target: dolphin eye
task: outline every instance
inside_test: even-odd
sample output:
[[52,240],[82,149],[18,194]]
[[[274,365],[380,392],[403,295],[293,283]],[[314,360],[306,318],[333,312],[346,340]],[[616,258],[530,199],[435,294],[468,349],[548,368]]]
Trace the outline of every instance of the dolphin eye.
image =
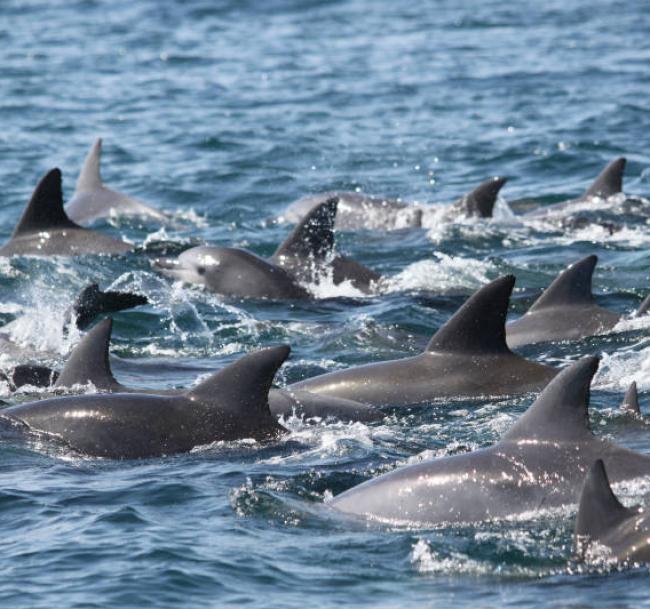
[[204,266],[201,266],[197,267],[197,273],[200,275],[204,275],[206,271],[206,269]]

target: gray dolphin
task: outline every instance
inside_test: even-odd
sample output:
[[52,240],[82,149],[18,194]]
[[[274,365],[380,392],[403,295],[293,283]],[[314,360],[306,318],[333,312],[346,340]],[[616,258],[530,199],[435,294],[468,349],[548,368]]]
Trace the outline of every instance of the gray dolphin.
[[131,245],[98,232],[81,227],[69,219],[64,210],[60,169],[55,168],[48,172],[39,182],[10,239],[0,250],[0,256],[25,255],[47,256],[51,255],[72,256],[87,254],[109,254],[124,253],[134,249]]
[[589,428],[588,413],[590,383],[598,367],[598,357],[587,357],[566,368],[551,381],[534,403],[496,444],[488,448],[403,467],[363,483],[335,497],[330,505],[343,512],[390,522],[433,525],[441,523],[476,522],[515,516],[559,506],[577,504],[582,481],[586,472],[596,459],[603,459],[613,480],[617,482],[650,475],[650,457],[619,446],[594,435]]
[[193,247],[174,259],[159,259],[154,262],[154,268],[176,279],[205,286],[211,291],[233,297],[280,299],[304,299],[312,297],[300,282],[317,281],[320,276],[331,272],[335,285],[348,280],[358,289],[367,292],[372,290],[373,283],[380,279],[380,275],[349,258],[334,254],[334,222],[337,210],[338,199],[329,199],[312,210],[279,247],[270,259],[264,259],[248,251],[236,248],[209,246]]
[[[177,389],[166,390],[129,388],[119,383],[112,373],[109,356],[109,351],[112,329],[112,319],[108,318],[100,322],[82,338],[72,351],[54,385],[55,389],[69,388],[79,385],[92,384],[97,391],[113,393],[151,393],[169,395],[177,395],[185,392]],[[322,418],[335,417],[344,421],[359,421],[368,422],[378,420],[384,417],[379,411],[367,405],[349,400],[317,395],[302,391],[290,391],[272,388],[269,393],[269,407],[274,416],[290,416],[294,414],[308,418],[318,417]]]
[[612,491],[603,460],[598,459],[591,468],[585,480],[579,505],[575,529],[575,551],[580,558],[588,561],[637,563],[650,561],[650,509],[627,508],[622,505]]
[[505,276],[481,288],[435,333],[423,354],[412,357],[358,366],[317,376],[294,384],[288,387],[316,393],[351,399],[377,406],[399,406],[432,401],[439,398],[470,397],[519,394],[540,389],[557,373],[557,369],[524,359],[510,351],[505,340],[505,321],[509,300],[515,281],[514,276]]
[[89,223],[97,219],[117,215],[132,215],[147,216],[163,221],[167,216],[161,212],[142,202],[125,194],[111,189],[105,186],[101,178],[100,169],[102,146],[102,138],[97,138],[87,155],[78,178],[74,195],[65,207],[67,215],[75,222],[82,223]]
[[[560,273],[539,297],[522,317],[507,324],[506,329],[508,345],[512,348],[543,342],[573,340],[606,332],[612,329],[621,319],[621,315],[597,305],[592,292],[592,280],[593,272],[598,260],[597,256],[591,255],[576,262]],[[650,298],[646,298],[634,315],[638,316],[646,313],[650,304]]]
[[268,406],[268,393],[277,370],[288,356],[290,349],[286,345],[262,350],[246,355],[187,392],[175,396],[137,393],[96,394],[54,398],[15,406],[1,410],[0,415],[25,424],[30,431],[63,442],[76,451],[92,456],[120,459],[154,457],[189,451],[194,447],[215,442],[251,438],[260,441],[275,439],[285,430],[271,413]]
[[623,177],[627,160],[623,157],[620,157],[607,164],[587,190],[577,198],[537,208],[522,214],[527,217],[532,217],[551,216],[577,203],[588,201],[594,198],[606,199],[614,195],[622,192],[623,186]]
[[[316,206],[330,198],[338,198],[340,202],[336,222],[336,228],[346,230],[372,229],[383,230],[393,230],[402,228],[422,226],[422,213],[425,208],[394,199],[345,191],[331,191],[301,198],[290,205],[281,216],[283,220],[292,223],[298,223]],[[494,177],[487,180],[449,206],[445,218],[449,221],[461,217],[491,217],[494,205],[500,190],[507,180],[503,177]]]

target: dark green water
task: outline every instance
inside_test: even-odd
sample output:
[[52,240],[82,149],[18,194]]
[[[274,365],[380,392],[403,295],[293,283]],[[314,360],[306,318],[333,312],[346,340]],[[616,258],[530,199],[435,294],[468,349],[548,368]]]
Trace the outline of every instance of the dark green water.
[[[8,238],[38,178],[53,165],[63,169],[65,197],[71,197],[81,162],[95,136],[104,137],[103,175],[107,183],[172,213],[171,223],[113,219],[96,227],[137,243],[138,251],[121,258],[91,257],[74,260],[0,260],[0,316],[25,343],[48,351],[42,361],[59,367],[70,345],[60,332],[64,308],[88,281],[145,292],[152,304],[117,315],[114,333],[115,372],[123,383],[151,387],[186,386],[252,348],[288,341],[294,353],[277,380],[282,384],[346,365],[415,354],[474,288],[508,271],[519,279],[512,315],[523,313],[534,294],[568,263],[593,252],[601,259],[594,278],[599,303],[621,313],[631,313],[650,290],[649,163],[650,19],[645,2],[573,1],[536,3],[348,1],[191,2],[6,2],[0,4],[0,185],[0,241]],[[530,396],[514,400],[445,403],[390,413],[380,425],[286,422],[292,433],[276,446],[209,446],[186,456],[125,463],[80,458],[57,449],[9,438],[0,442],[1,606],[474,607],[647,606],[650,588],[647,569],[603,573],[571,562],[573,512],[563,511],[521,521],[430,530],[395,530],[349,522],[329,511],[322,500],[400,464],[490,445],[533,400]],[[236,302],[167,281],[150,270],[150,258],[204,242],[243,246],[269,256],[289,229],[271,222],[298,196],[327,189],[357,189],[431,203],[448,203],[494,173],[509,176],[496,220],[444,226],[428,213],[427,228],[385,233],[338,234],[339,249],[392,278],[384,294],[364,298],[347,288],[320,287],[318,300],[301,304]],[[649,321],[637,320],[608,335],[573,343],[526,348],[525,355],[559,365],[592,353],[604,354],[593,395],[592,423],[595,431],[641,451],[650,452],[650,426],[631,423],[616,411],[623,390],[636,379],[645,408],[650,366]],[[614,235],[596,225],[569,232],[511,218],[521,199],[553,203],[581,193],[606,162],[622,154],[628,158],[624,191],[637,201],[610,200],[590,212],[593,217],[626,225]],[[650,486],[640,483],[616,490],[627,500],[650,503]],[[2,365],[18,361],[5,352]]]

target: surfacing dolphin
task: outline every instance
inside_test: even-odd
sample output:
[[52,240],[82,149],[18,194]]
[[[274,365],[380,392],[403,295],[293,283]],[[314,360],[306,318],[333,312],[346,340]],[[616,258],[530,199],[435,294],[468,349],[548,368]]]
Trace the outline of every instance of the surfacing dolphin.
[[211,291],[228,296],[247,298],[288,299],[305,299],[313,297],[301,283],[316,281],[323,275],[331,274],[335,285],[347,280],[356,288],[364,292],[370,292],[380,275],[349,258],[334,254],[334,223],[337,211],[338,199],[329,199],[311,211],[278,248],[271,258],[265,259],[243,249],[226,247],[202,246],[191,248],[174,259],[159,259],[154,262],[154,268],[175,279],[202,285]]
[[251,438],[261,442],[278,438],[285,430],[269,410],[268,395],[275,373],[288,356],[290,349],[286,345],[249,353],[192,389],[179,395],[165,395],[134,393],[96,394],[54,398],[15,406],[1,410],[0,415],[26,425],[26,431],[62,442],[77,452],[91,456],[121,459],[155,457],[190,451],[195,447],[219,441],[230,441]]
[[0,250],[0,256],[24,255],[45,256],[74,256],[88,254],[115,254],[129,252],[134,248],[126,242],[114,239],[100,232],[81,227],[72,221],[66,214],[63,206],[62,181],[60,169],[56,168],[49,171],[38,183],[28,204],[10,239]]
[[117,215],[131,215],[146,216],[161,220],[166,219],[166,215],[144,203],[123,193],[115,191],[105,186],[101,178],[100,169],[102,146],[102,138],[97,138],[87,155],[77,181],[75,193],[65,208],[68,217],[74,221],[82,224],[91,222],[97,219]]
[[317,376],[294,384],[288,387],[316,393],[355,400],[376,406],[400,406],[432,401],[440,398],[473,397],[520,394],[541,389],[558,371],[554,368],[527,360],[513,353],[506,344],[505,321],[510,297],[515,281],[514,276],[504,276],[479,289],[435,334],[422,354],[412,357],[358,366]]
[[[111,369],[109,351],[112,329],[112,319],[108,318],[99,323],[85,335],[72,351],[54,385],[54,389],[62,389],[91,384],[97,391],[112,393],[152,393],[166,395],[180,395],[184,390],[172,389],[168,390],[129,388],[116,381]],[[313,394],[303,391],[289,391],[276,388],[269,390],[269,407],[273,415],[287,417],[294,415],[310,418],[318,417],[324,419],[332,416],[343,421],[357,421],[370,422],[383,418],[381,412],[367,405],[352,401]]]
[[650,561],[650,510],[638,508],[625,508],[612,492],[604,461],[599,458],[593,465],[586,477],[579,504],[575,530],[575,549],[579,558],[589,562],[599,562],[632,564]]
[[[576,262],[560,273],[538,298],[523,316],[506,325],[507,341],[511,349],[526,345],[544,342],[573,340],[606,332],[614,328],[621,318],[619,314],[599,306],[596,302],[592,292],[592,282],[593,272],[598,260],[597,256],[591,255]],[[646,313],[650,305],[650,297],[647,297],[636,312],[636,317]]]
[[613,481],[618,482],[650,475],[650,457],[594,436],[589,427],[588,410],[590,383],[598,367],[598,357],[587,357],[562,370],[548,385],[537,399],[496,444],[488,448],[403,467],[363,483],[335,497],[330,505],[339,511],[392,523],[435,525],[442,523],[468,523],[526,515],[550,508],[577,504],[584,475],[596,459],[603,459]]
[[626,160],[623,156],[612,161],[604,168],[591,185],[583,194],[576,198],[561,202],[536,208],[523,214],[526,217],[547,217],[563,213],[570,207],[583,202],[587,202],[593,199],[606,199],[614,195],[621,193],[623,188],[623,177],[625,169]]
[[[429,207],[419,206],[394,199],[345,191],[331,191],[301,198],[290,205],[282,215],[282,220],[291,223],[298,223],[315,207],[330,198],[339,198],[339,210],[336,220],[336,228],[344,230],[374,229],[381,230],[395,230],[403,228],[422,226],[422,213]],[[492,217],[492,212],[500,190],[507,180],[503,177],[494,177],[487,180],[449,206],[444,215],[444,221],[452,221],[457,218],[477,217],[484,218]]]

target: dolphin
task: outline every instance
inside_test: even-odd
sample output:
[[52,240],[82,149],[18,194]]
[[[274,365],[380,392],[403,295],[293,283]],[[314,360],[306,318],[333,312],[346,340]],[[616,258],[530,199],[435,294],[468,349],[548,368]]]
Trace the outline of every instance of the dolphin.
[[[285,222],[298,223],[316,206],[331,198],[338,198],[340,202],[335,228],[345,230],[374,229],[379,230],[393,230],[411,227],[421,227],[424,208],[398,200],[348,191],[331,191],[301,198],[290,205],[281,217]],[[449,206],[444,216],[446,221],[452,221],[457,218],[472,217],[491,218],[498,194],[507,179],[503,177],[494,177],[487,180]]]
[[87,155],[77,181],[75,193],[65,208],[68,217],[75,222],[83,224],[114,215],[135,215],[152,217],[158,220],[164,220],[168,217],[161,212],[140,201],[129,196],[111,189],[104,185],[100,173],[100,166],[102,147],[102,138],[97,138]]
[[183,281],[202,285],[211,291],[228,296],[247,298],[288,299],[306,299],[312,297],[302,282],[317,281],[322,275],[331,273],[335,285],[347,280],[361,291],[370,292],[380,275],[349,258],[334,254],[334,224],[338,201],[334,199],[329,199],[311,211],[278,248],[271,258],[264,259],[248,251],[237,248],[210,246],[198,246],[185,251],[176,259],[162,258],[154,261],[153,266],[164,274]]
[[29,202],[9,241],[0,248],[0,256],[26,255],[47,256],[55,255],[66,256],[74,256],[88,254],[115,254],[129,252],[134,248],[126,242],[114,239],[97,231],[86,229],[73,222],[66,214],[63,206],[62,181],[60,169],[56,168],[51,170],[39,181]]
[[[614,312],[599,306],[595,301],[592,291],[592,280],[593,272],[598,260],[597,256],[591,255],[576,262],[560,273],[539,297],[522,317],[506,325],[507,344],[513,349],[525,345],[544,342],[574,340],[585,337],[604,333],[612,329],[622,317]],[[650,304],[650,297],[647,297],[636,312],[636,317],[646,313]]]
[[614,483],[650,475],[650,457],[594,436],[589,427],[588,411],[590,384],[598,366],[598,357],[586,357],[565,368],[550,382],[537,399],[496,444],[487,448],[402,467],[356,486],[334,497],[330,505],[338,511],[388,522],[424,525],[477,522],[517,516],[524,517],[532,512],[566,505],[573,506],[578,503],[581,484],[586,472],[596,459],[603,459]]
[[[183,394],[183,390],[172,389],[168,390],[129,388],[118,382],[112,373],[109,356],[109,351],[112,329],[112,318],[107,318],[100,322],[82,338],[72,351],[54,385],[55,390],[90,384],[98,391],[112,393],[151,393],[169,395]],[[273,415],[285,417],[295,415],[307,418],[325,418],[334,417],[344,421],[356,421],[369,422],[382,419],[383,415],[377,410],[365,404],[348,400],[317,395],[302,391],[290,391],[273,388],[269,392],[269,407]]]
[[594,181],[584,193],[576,198],[549,205],[536,208],[523,214],[526,217],[539,217],[550,216],[564,212],[567,208],[579,203],[587,202],[595,198],[606,199],[614,195],[621,193],[623,189],[623,177],[627,160],[623,157],[620,157],[607,164]]
[[90,456],[120,459],[156,457],[189,451],[193,448],[215,442],[252,438],[258,441],[266,441],[278,438],[285,430],[270,412],[268,405],[268,395],[275,373],[288,356],[290,349],[286,345],[250,353],[223,369],[195,387],[179,395],[163,395],[136,393],[96,394],[53,398],[6,408],[0,411],[1,416],[25,425],[28,431],[62,442],[77,452]]
[[496,280],[478,290],[432,337],[425,351],[417,356],[363,365],[321,375],[290,385],[290,388],[355,400],[375,406],[404,406],[444,398],[465,397],[474,398],[489,395],[511,395],[540,390],[558,371],[554,368],[527,360],[515,354],[508,348],[505,338],[505,320],[510,296],[516,279],[509,275]]
[[609,562],[638,563],[650,561],[650,510],[638,508],[625,508],[614,494],[611,488],[604,461],[598,458],[587,474],[580,499],[575,528],[575,548],[577,556],[583,560],[599,562],[605,560]]

